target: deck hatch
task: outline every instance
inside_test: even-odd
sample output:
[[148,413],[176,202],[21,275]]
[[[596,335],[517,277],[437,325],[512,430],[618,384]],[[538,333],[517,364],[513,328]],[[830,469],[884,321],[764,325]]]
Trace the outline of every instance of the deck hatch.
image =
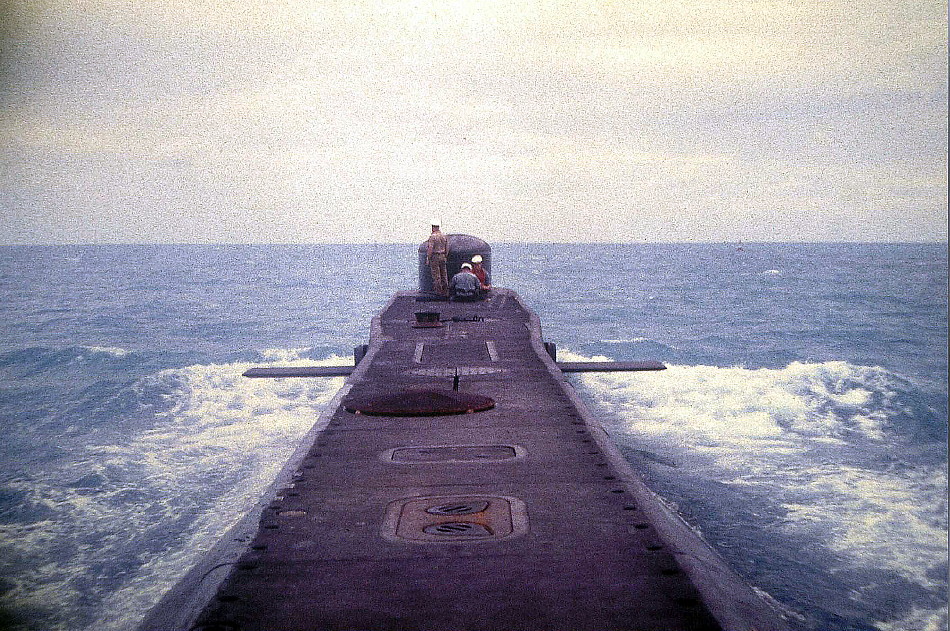
[[508,461],[524,457],[526,453],[525,449],[518,445],[443,445],[439,446],[399,447],[382,452],[382,460],[391,462],[409,464],[444,463],[487,463]]
[[473,500],[475,501],[457,502],[452,502],[430,507],[425,509],[427,513],[438,515],[464,515],[482,512],[488,508],[489,504],[488,500]]
[[457,537],[472,536],[478,537],[493,536],[491,530],[485,526],[480,524],[468,522],[448,522],[428,526],[423,529],[424,533],[433,535]]
[[490,397],[470,393],[430,388],[421,388],[379,393],[375,392],[352,392],[343,399],[342,404],[347,412],[376,416],[434,416],[453,415],[477,412],[491,409],[495,403]]
[[459,340],[461,341],[429,342],[425,343],[420,363],[428,363],[457,365],[460,361],[469,362],[491,362],[492,358],[485,342],[480,340]]
[[504,496],[470,495],[414,497],[397,500],[388,506],[381,533],[384,538],[395,542],[429,543],[493,541],[527,533],[527,517],[524,503],[516,498]]

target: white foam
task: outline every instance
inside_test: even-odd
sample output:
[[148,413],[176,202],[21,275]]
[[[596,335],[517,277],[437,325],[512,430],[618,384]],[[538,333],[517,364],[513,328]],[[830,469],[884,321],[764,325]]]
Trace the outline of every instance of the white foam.
[[[739,367],[724,368],[712,366],[669,366],[667,371],[633,377],[623,373],[586,374],[581,380],[617,411],[637,412],[637,431],[668,435],[677,433],[696,439],[708,438],[733,445],[769,437],[787,439],[806,437],[839,439],[855,433],[877,440],[883,439],[883,427],[890,409],[871,406],[871,389],[877,389],[886,401],[893,397],[893,379],[882,368],[853,366],[845,362],[810,364],[795,362],[782,369],[747,369]],[[584,361],[581,356],[572,354],[574,361]]]
[[821,534],[828,548],[851,558],[867,561],[873,559],[874,567],[893,570],[911,581],[931,589],[940,589],[943,584],[934,581],[930,573],[946,561],[948,553],[946,507],[947,467],[888,472],[874,471],[845,465],[829,463],[814,467],[807,475],[796,478],[797,494],[811,501],[807,503],[785,503],[787,527],[792,530],[806,530]]
[[647,337],[636,337],[632,338],[608,339],[600,341],[606,344],[620,344],[637,343],[641,343],[649,341]]
[[315,360],[310,360],[302,357],[302,355],[310,351],[312,347],[301,347],[299,348],[291,348],[287,349],[281,348],[274,348],[264,349],[259,351],[260,356],[266,361],[283,362],[294,362],[305,361],[312,362]]
[[[628,436],[619,438],[682,461],[687,458],[692,472],[724,484],[763,490],[786,514],[778,526],[796,537],[805,534],[839,556],[847,566],[889,570],[934,593],[947,585],[940,574],[948,559],[947,492],[948,477],[946,464],[893,470],[862,462],[862,455],[872,446],[881,451],[888,449],[889,420],[906,412],[899,400],[900,389],[908,387],[906,379],[878,367],[855,366],[844,361],[793,364],[777,369],[701,366],[670,366],[667,371],[635,374],[613,373],[586,374],[577,378],[594,396],[601,416],[614,419]],[[911,622],[882,622],[881,628],[889,631],[918,629],[917,621],[946,620],[946,610],[918,612]]]
[[[96,567],[123,565],[122,555],[136,554],[142,563],[116,592],[99,594],[104,598],[97,620],[87,628],[101,630],[132,628],[144,614],[218,539],[252,507],[319,416],[322,408],[343,384],[343,379],[250,379],[242,377],[250,362],[219,365],[198,365],[162,371],[141,381],[136,388],[146,392],[165,391],[170,406],[156,416],[151,426],[121,442],[88,446],[86,458],[77,457],[66,471],[50,471],[44,480],[25,480],[9,485],[29,492],[36,503],[51,508],[55,516],[42,523],[0,525],[0,539],[31,555],[51,561],[16,577],[14,591],[7,596],[20,606],[50,607],[65,613],[62,626],[50,621],[50,628],[74,628],[83,601],[98,595],[77,587],[76,575],[114,586],[117,576],[94,577]],[[92,489],[70,488],[62,482],[96,472],[103,483]],[[157,531],[167,538],[167,549],[148,554],[151,542],[135,540]],[[53,552],[64,543],[78,546],[69,559]],[[165,524],[182,524],[182,532],[164,531]],[[314,363],[339,364],[348,360],[333,357]],[[290,349],[285,353],[273,353],[274,357],[289,357],[300,349]],[[183,513],[197,512],[196,518],[181,520]],[[96,544],[82,543],[94,535]]]
[[82,346],[81,348],[92,353],[97,353],[106,354],[115,357],[126,357],[131,351],[118,347],[87,346]]
[[[102,629],[128,627],[128,609],[133,603],[142,614],[229,528],[255,504],[263,489],[269,485],[304,435],[318,419],[321,408],[343,384],[343,378],[321,379],[247,379],[240,375],[253,365],[240,363],[223,366],[196,366],[166,372],[177,378],[184,377],[184,385],[177,399],[179,404],[168,416],[167,422],[139,435],[130,446],[131,453],[144,456],[145,474],[151,480],[162,480],[173,489],[200,482],[207,476],[230,476],[230,488],[220,496],[214,506],[206,507],[191,528],[188,543],[149,560],[129,586],[112,595],[105,604],[103,616],[95,626]],[[270,355],[277,363],[337,365],[348,361],[336,356],[318,361],[290,358],[307,349],[272,350]]]
[[615,361],[611,358],[603,355],[587,356],[576,353],[566,348],[558,348],[557,351],[558,361],[575,362],[606,362]]
[[939,611],[914,607],[910,612],[904,615],[898,620],[894,621],[878,622],[875,626],[882,631],[947,631],[950,620],[946,609]]

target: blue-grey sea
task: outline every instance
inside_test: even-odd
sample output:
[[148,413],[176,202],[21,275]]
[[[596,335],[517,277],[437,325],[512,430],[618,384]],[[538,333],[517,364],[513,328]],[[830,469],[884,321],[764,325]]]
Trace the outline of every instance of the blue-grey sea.
[[[658,359],[669,364],[664,372],[589,374],[571,379],[636,470],[746,578],[810,629],[907,631],[946,630],[948,595],[948,277],[946,244],[779,244],[583,245],[493,244],[493,282],[517,291],[540,316],[545,339],[557,344],[560,358]],[[416,288],[417,245],[1,247],[0,257],[0,629],[126,630],[134,627],[153,603],[254,503],[333,395],[343,379],[250,380],[240,376],[249,366],[349,363],[353,347],[367,341],[370,320],[396,290]]]

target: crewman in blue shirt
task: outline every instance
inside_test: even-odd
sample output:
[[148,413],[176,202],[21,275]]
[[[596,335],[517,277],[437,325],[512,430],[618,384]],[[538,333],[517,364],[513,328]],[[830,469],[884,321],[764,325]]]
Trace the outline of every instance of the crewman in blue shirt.
[[454,275],[449,283],[449,288],[450,300],[455,301],[474,301],[481,299],[481,292],[479,279],[475,275],[472,270],[472,265],[468,263],[463,263],[460,272]]

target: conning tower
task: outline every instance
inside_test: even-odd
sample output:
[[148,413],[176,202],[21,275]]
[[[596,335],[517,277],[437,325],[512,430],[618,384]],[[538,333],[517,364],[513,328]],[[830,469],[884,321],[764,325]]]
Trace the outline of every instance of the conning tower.
[[[462,264],[470,261],[474,255],[482,255],[482,266],[491,274],[492,252],[490,245],[478,237],[465,234],[447,234],[449,251],[446,264],[448,278],[459,272]],[[426,262],[427,242],[423,242],[418,249],[418,258],[419,292],[433,292],[433,285],[430,270]]]

